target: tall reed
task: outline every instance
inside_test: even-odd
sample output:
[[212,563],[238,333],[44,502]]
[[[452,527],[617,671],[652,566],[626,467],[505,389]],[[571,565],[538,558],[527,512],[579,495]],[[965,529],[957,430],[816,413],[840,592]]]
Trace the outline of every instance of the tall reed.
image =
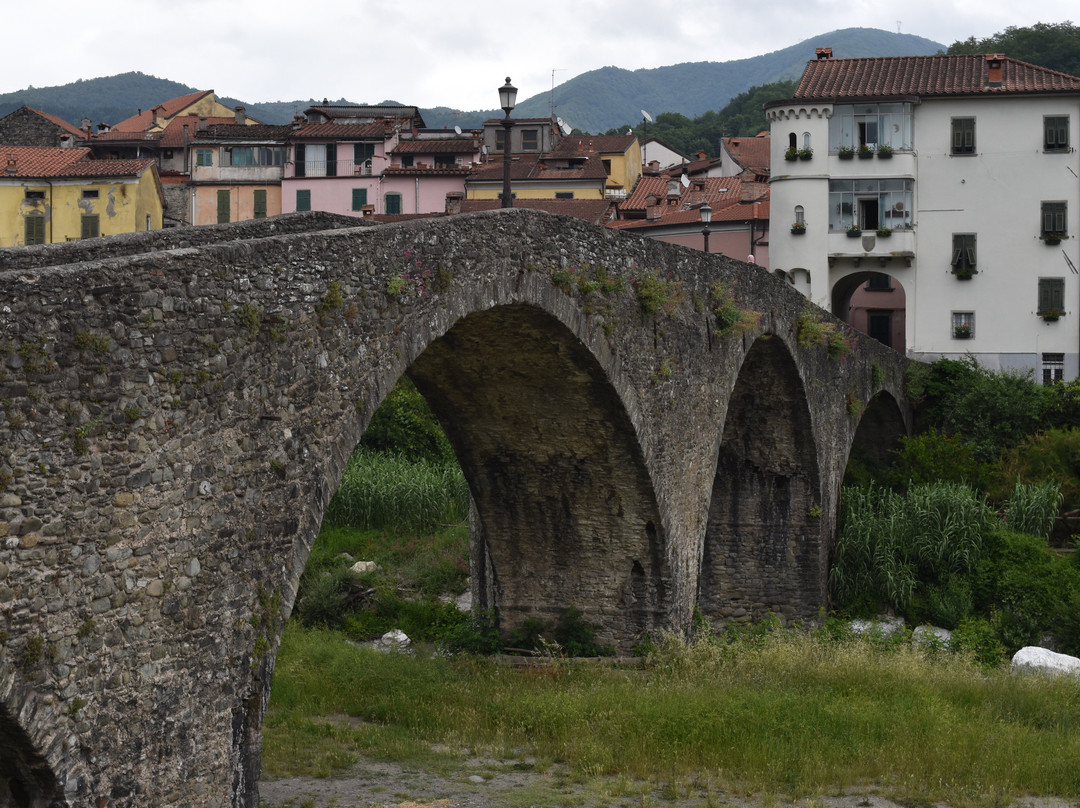
[[458,466],[411,459],[359,447],[350,459],[338,490],[328,506],[323,522],[330,526],[346,526],[362,529],[376,529],[390,527],[426,531],[440,524],[454,524],[468,518],[470,496],[467,484]]

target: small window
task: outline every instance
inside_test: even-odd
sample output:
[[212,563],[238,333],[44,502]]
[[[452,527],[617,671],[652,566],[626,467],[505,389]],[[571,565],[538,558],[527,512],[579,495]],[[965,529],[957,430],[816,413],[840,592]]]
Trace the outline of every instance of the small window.
[[399,193],[388,193],[385,197],[385,212],[388,214],[400,214],[402,211],[402,195]]
[[414,155],[402,155],[400,158],[400,163],[401,167],[406,168],[414,166]]
[[975,118],[953,118],[952,123],[952,154],[975,154]]
[[953,234],[952,251],[950,263],[957,274],[969,274],[975,271],[976,263],[976,234]]
[[534,151],[538,149],[538,130],[530,129],[528,130],[523,130],[521,134],[522,138],[522,149],[526,151]]
[[267,214],[267,191],[264,189],[255,189],[253,192],[253,217],[256,219],[266,218]]
[[35,200],[44,200],[45,196],[45,191],[35,191],[27,190],[25,193],[25,198]]
[[975,317],[974,312],[952,312],[952,319],[953,339],[969,339],[975,337]]
[[228,223],[230,220],[230,190],[217,190],[217,223]]
[[353,157],[354,165],[359,169],[363,168],[366,169],[366,173],[370,173],[370,165],[364,166],[373,158],[375,151],[375,144],[371,143],[355,143],[353,149]]
[[296,211],[311,211],[311,191],[308,189],[296,190]]
[[1044,150],[1049,151],[1067,151],[1069,147],[1069,116],[1046,116],[1044,120]]
[[206,148],[198,148],[195,152],[196,162],[195,160],[197,166],[213,166],[213,150]]
[[351,209],[354,211],[361,211],[363,207],[367,204],[367,188],[352,188],[352,198]]
[[893,289],[890,276],[883,273],[874,273],[868,280],[865,287],[865,291],[880,292],[891,292]]
[[99,199],[99,190],[95,189],[84,189],[81,195],[83,199]]
[[607,176],[611,175],[611,159],[602,159],[602,163],[604,167],[605,172]]
[[27,245],[34,245],[45,244],[45,216],[38,214],[34,214],[25,216],[25,224],[24,243]]
[[1064,310],[1064,278],[1039,278],[1038,283],[1038,315],[1061,314]]
[[81,216],[81,238],[85,239],[98,237],[100,234],[99,215],[95,214],[85,214]]
[[804,132],[802,140],[802,149],[811,149],[811,134],[808,132]]
[[1067,233],[1066,222],[1067,204],[1063,202],[1042,202],[1041,207],[1041,235],[1045,236],[1050,235],[1062,236]]
[[794,210],[794,219],[795,223],[800,224],[805,224],[805,218],[804,207],[800,205],[797,205]]
[[498,129],[495,133],[495,150],[498,152],[504,152],[506,140],[505,139],[506,129]]
[[435,168],[453,168],[457,166],[456,156],[452,155],[436,155],[434,158],[434,164]]
[[1043,353],[1041,356],[1042,376],[1042,384],[1049,385],[1064,379],[1064,354],[1060,353]]
[[574,192],[555,192],[555,199],[574,199]]
[[145,230],[149,232],[152,228],[152,219],[151,214],[146,214],[145,219]]
[[791,132],[788,137],[788,147],[791,149],[797,149],[797,137],[795,133]]

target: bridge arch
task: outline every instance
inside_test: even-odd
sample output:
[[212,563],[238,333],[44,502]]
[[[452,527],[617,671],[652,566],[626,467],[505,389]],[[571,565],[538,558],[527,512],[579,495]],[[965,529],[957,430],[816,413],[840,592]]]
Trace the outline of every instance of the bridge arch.
[[816,440],[804,384],[794,359],[784,341],[773,335],[764,335],[755,340],[739,370],[723,426],[703,548],[698,599],[700,612],[717,623],[751,621],[771,612],[786,620],[810,616],[824,605],[820,585],[827,547],[822,541],[820,525],[821,499]]

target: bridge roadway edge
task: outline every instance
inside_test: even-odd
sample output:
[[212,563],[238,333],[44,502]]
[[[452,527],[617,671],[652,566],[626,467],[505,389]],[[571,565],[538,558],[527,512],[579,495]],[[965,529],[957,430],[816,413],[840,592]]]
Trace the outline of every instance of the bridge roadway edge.
[[[749,355],[757,377],[773,357],[790,357],[788,413],[805,407],[817,521],[802,520],[816,546],[801,615],[824,603],[828,545],[834,531],[839,484],[862,413],[884,399],[897,411],[882,421],[894,431],[911,420],[901,392],[905,360],[872,341],[850,333],[853,352],[833,360],[823,345],[798,346],[798,320],[806,304],[796,292],[761,269],[533,212],[509,211],[369,228],[325,217],[289,218],[256,226],[189,231],[121,240],[133,254],[116,258],[107,239],[0,256],[0,640],[0,745],[13,761],[13,776],[48,804],[256,805],[260,727],[280,631],[327,503],[369,418],[403,372],[434,345],[446,345],[471,315],[477,338],[509,324],[528,334],[550,335],[570,378],[566,401],[599,403],[633,429],[617,462],[632,469],[628,482],[651,494],[661,557],[638,579],[607,591],[598,613],[609,616],[642,593],[666,599],[642,609],[643,626],[686,629],[694,611],[720,442],[733,390],[750,400],[755,390],[740,373]],[[740,309],[760,316],[744,334],[719,335],[711,311],[715,282],[728,284]],[[656,317],[642,312],[636,286],[653,280],[670,312]],[[623,547],[647,555],[651,545],[635,533],[649,517],[635,513]],[[589,413],[575,413],[581,422],[563,444],[588,446]],[[576,467],[614,462],[595,445]],[[590,290],[598,268],[623,286]],[[586,554],[597,587],[606,587],[601,563]],[[585,505],[578,503],[570,525],[592,524]],[[614,507],[598,524],[621,525]],[[762,444],[752,429],[734,434]]]

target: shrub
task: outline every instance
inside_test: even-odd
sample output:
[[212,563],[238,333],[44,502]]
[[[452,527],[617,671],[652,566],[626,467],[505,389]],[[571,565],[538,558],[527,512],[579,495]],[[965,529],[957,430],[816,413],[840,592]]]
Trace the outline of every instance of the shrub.
[[994,500],[1004,501],[1014,489],[1019,480],[1035,483],[1050,481],[1059,483],[1062,496],[1062,510],[1069,511],[1080,508],[1080,429],[1052,429],[1027,437],[1017,446],[1007,451],[995,471],[988,490]]
[[378,451],[397,454],[411,460],[424,461],[443,464],[456,464],[456,457],[444,432],[425,400],[408,377],[403,376],[395,387],[387,396],[372,418],[361,440],[361,446]]
[[1048,480],[1041,483],[1025,484],[1017,480],[1012,497],[1008,501],[1005,521],[1006,527],[1010,530],[1049,539],[1053,530],[1055,520],[1060,513],[1063,500],[1059,483],[1053,480]]
[[947,435],[932,427],[927,432],[909,437],[900,437],[901,447],[894,453],[895,459],[886,476],[887,481],[900,490],[909,486],[936,482],[965,483],[981,491],[986,487],[988,475],[987,467],[975,460],[975,447],[957,435]]

